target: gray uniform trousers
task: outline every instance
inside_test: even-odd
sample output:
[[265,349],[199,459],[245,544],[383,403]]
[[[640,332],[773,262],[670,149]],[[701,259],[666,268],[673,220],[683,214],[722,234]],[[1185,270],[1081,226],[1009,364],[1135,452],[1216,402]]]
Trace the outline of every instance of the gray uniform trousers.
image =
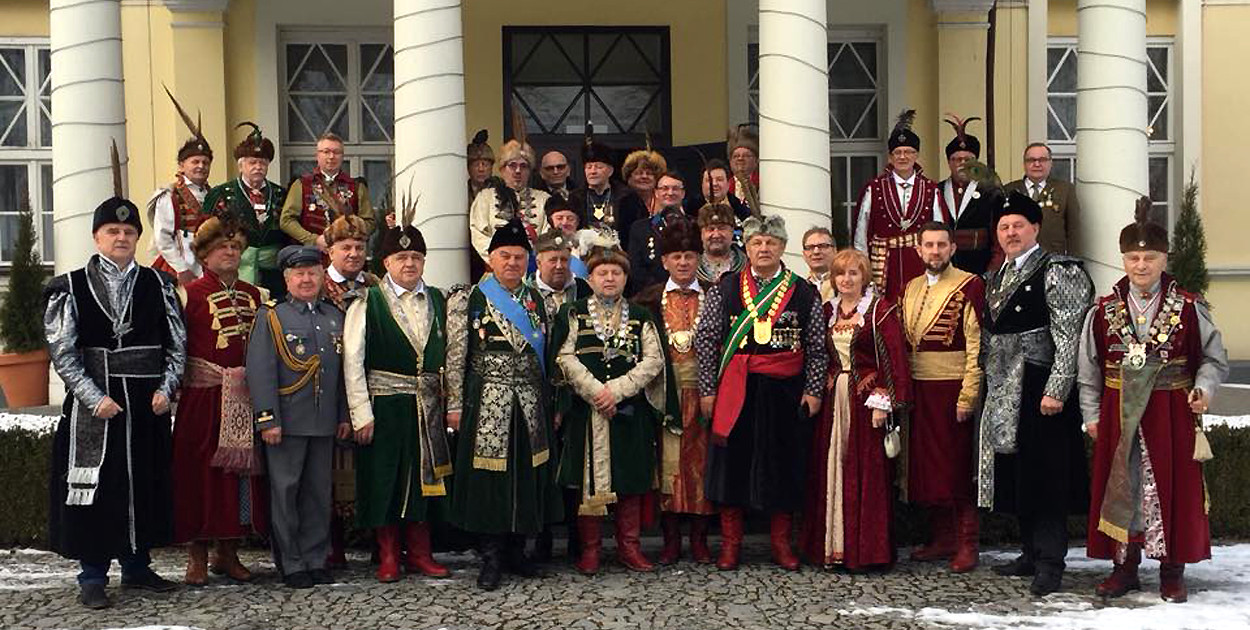
[[284,436],[278,445],[265,445],[270,489],[270,504],[273,539],[283,575],[324,568],[330,546],[330,522],[332,474],[331,463],[334,444],[334,437]]

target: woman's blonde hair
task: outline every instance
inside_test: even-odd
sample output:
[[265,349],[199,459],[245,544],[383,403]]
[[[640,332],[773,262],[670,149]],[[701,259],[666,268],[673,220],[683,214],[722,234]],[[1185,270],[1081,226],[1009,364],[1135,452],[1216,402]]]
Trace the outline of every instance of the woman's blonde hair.
[[872,276],[870,262],[868,256],[861,251],[851,248],[846,248],[835,253],[830,262],[830,281],[850,267],[858,267],[862,277],[865,289],[871,282]]

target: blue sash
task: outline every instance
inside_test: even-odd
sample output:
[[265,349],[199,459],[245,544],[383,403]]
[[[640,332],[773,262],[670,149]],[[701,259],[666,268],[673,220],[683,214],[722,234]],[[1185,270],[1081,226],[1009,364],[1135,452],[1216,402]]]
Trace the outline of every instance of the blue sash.
[[573,256],[575,257],[570,257],[569,266],[571,273],[577,278],[585,279],[589,276],[589,271],[585,263],[580,258]]
[[527,342],[536,354],[540,370],[545,374],[544,358],[545,338],[543,331],[535,328],[531,321],[525,308],[512,297],[508,291],[501,286],[495,277],[491,275],[479,283],[478,287],[484,295],[507,320],[513,326],[523,334]]

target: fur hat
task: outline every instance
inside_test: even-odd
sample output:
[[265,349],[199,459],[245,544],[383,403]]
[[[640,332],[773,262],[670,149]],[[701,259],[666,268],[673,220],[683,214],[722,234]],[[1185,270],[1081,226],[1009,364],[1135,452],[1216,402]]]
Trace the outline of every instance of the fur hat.
[[500,247],[513,246],[521,247],[529,251],[533,251],[525,227],[518,218],[512,218],[508,223],[495,229],[488,247],[488,252],[492,252]]
[[700,229],[706,228],[715,225],[726,225],[732,227],[737,227],[737,218],[731,206],[722,200],[714,203],[708,203],[699,209],[698,214],[698,225]]
[[948,159],[957,151],[967,151],[973,153],[975,157],[979,158],[981,149],[981,142],[976,136],[966,133],[966,125],[973,121],[982,120],[978,117],[972,117],[964,119],[949,114],[945,121],[953,127],[957,135],[945,146],[945,154]]
[[246,157],[262,158],[271,163],[275,155],[275,150],[272,141],[264,137],[262,132],[258,125],[249,121],[245,121],[236,125],[236,129],[249,126],[252,130],[245,139],[238,144],[234,150],[234,158],[239,159]]
[[595,162],[603,163],[610,166],[614,165],[614,150],[606,145],[594,141],[593,137],[588,133],[585,138],[585,141],[582,147],[581,156],[583,166],[590,163]]
[[467,161],[471,163],[476,160],[486,160],[491,162],[495,162],[495,156],[491,147],[488,143],[488,130],[482,129],[476,133],[466,149]]
[[246,249],[248,242],[247,236],[234,213],[229,211],[224,211],[215,214],[204,220],[196,231],[192,240],[191,247],[193,253],[197,259],[202,259],[222,244],[233,241],[239,244],[240,250]]
[[506,164],[517,159],[524,159],[532,169],[537,163],[535,151],[527,142],[527,133],[525,120],[515,102],[512,103],[511,120],[513,139],[507,141],[501,146],[498,157],[498,167],[501,171]]
[[690,251],[699,254],[703,251],[701,236],[698,226],[688,218],[683,217],[668,222],[661,233],[658,245],[660,254],[665,255],[678,252]]
[[891,152],[897,148],[903,146],[911,147],[917,151],[920,151],[920,138],[912,129],[917,112],[913,109],[908,109],[901,112],[891,133],[888,142],[888,148]]
[[754,236],[772,236],[784,242],[788,239],[784,218],[776,214],[760,217],[752,216],[747,218],[743,223],[743,242],[747,244]]
[[627,155],[622,166],[622,177],[627,181],[636,169],[646,167],[653,171],[657,178],[668,170],[667,161],[661,154],[652,148],[649,133],[646,137],[646,144],[644,149],[635,150]]
[[384,231],[378,245],[377,258],[383,260],[390,255],[403,251],[413,251],[423,254],[427,254],[427,247],[422,233],[413,224],[420,195],[412,195],[410,179],[408,192],[400,196],[396,216],[396,226]]
[[741,124],[736,127],[729,129],[727,133],[726,152],[730,157],[736,149],[740,147],[749,149],[754,155],[758,157],[760,153],[759,144],[759,134],[747,124]]
[[1135,221],[1122,229],[1119,239],[1121,253],[1125,253],[1137,251],[1154,251],[1167,254],[1169,250],[1169,243],[1167,230],[1158,224],[1149,220],[1149,213],[1151,206],[1151,200],[1144,195],[1137,200],[1135,212]]
[[565,211],[574,213],[578,218],[578,226],[581,227],[585,222],[583,213],[571,203],[569,199],[564,198],[559,195],[551,195],[544,205],[544,211],[549,223],[552,215],[557,212]]
[[1010,215],[1020,215],[1033,224],[1041,224],[1043,220],[1043,215],[1040,205],[1028,195],[1013,189],[1005,198],[1002,206],[995,215],[994,224],[998,224],[1002,217]]
[[364,242],[369,238],[368,229],[364,219],[356,215],[341,215],[332,222],[322,234],[328,247],[341,240],[352,239]]
[[584,258],[588,272],[592,272],[597,267],[603,264],[616,264],[628,275],[630,271],[630,259],[620,246],[619,238],[613,230],[605,230],[600,232],[595,236],[588,253]]
[[192,121],[190,117],[166,86],[162,86],[173,103],[179,116],[192,134],[191,138],[184,143],[178,152],[177,161],[181,162],[191,157],[200,156],[205,156],[211,161],[213,157],[212,149],[202,133],[201,121]]

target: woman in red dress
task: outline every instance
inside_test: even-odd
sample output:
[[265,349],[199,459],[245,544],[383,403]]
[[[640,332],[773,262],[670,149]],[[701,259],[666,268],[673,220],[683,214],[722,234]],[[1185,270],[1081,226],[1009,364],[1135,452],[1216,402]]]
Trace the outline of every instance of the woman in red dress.
[[838,295],[824,306],[829,323],[827,342],[830,356],[827,401],[814,432],[804,521],[800,541],[801,553],[809,563],[829,568],[839,565],[851,570],[891,566],[895,561],[895,547],[891,536],[893,465],[883,446],[892,421],[911,402],[911,384],[902,328],[895,304],[877,295],[869,283],[870,265],[865,253],[847,249],[835,255],[831,264],[831,277]]

